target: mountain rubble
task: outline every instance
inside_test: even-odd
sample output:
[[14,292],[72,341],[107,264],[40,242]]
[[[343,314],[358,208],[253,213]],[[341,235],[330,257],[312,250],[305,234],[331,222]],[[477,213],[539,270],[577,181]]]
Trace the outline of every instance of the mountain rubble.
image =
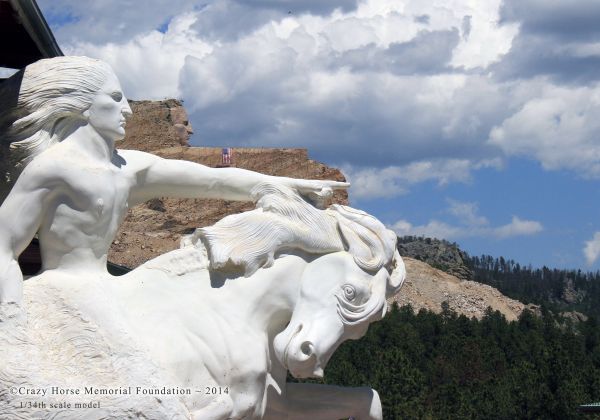
[[509,321],[517,319],[525,308],[536,312],[536,305],[526,305],[516,300],[508,298],[493,287],[472,281],[464,280],[435,268],[424,262],[408,257],[403,257],[407,270],[407,280],[399,293],[387,301],[391,303],[396,302],[401,306],[410,304],[415,311],[426,309],[438,313],[442,312],[442,303],[447,302],[449,308],[458,314],[481,319],[485,314],[488,307],[501,312]]

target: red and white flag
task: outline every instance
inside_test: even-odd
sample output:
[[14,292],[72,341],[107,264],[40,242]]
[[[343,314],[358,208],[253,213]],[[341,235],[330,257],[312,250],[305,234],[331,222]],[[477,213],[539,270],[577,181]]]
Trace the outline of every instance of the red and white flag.
[[225,165],[231,165],[232,159],[232,149],[230,148],[222,148],[222,164]]

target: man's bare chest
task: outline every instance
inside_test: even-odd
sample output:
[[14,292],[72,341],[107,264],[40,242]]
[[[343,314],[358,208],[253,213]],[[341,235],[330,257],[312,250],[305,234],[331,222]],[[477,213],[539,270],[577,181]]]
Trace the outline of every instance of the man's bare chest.
[[96,223],[102,225],[109,223],[120,223],[128,209],[129,205],[128,201],[131,188],[131,183],[125,174],[115,170],[100,168],[87,168],[77,176],[70,177],[64,187],[53,196],[55,212],[55,219],[60,219],[63,223],[65,219],[70,218],[72,222],[79,225]]

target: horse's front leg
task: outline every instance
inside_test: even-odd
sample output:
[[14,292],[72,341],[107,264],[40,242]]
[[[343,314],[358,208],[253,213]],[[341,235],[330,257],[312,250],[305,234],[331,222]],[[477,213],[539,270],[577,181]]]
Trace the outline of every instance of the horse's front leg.
[[382,409],[378,393],[373,389],[366,387],[352,388],[329,385],[309,384],[287,383],[285,393],[274,407],[269,407],[269,417],[293,420],[299,419],[326,420],[345,418],[353,418],[357,420],[383,420]]

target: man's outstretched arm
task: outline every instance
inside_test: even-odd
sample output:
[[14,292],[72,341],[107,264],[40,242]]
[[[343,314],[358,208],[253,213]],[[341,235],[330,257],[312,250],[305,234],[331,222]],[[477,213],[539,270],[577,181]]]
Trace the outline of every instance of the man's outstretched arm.
[[202,198],[216,198],[240,201],[249,201],[253,200],[251,193],[256,186],[263,183],[270,183],[287,186],[306,196],[323,194],[328,190],[347,188],[349,184],[343,182],[299,179],[270,176],[247,170],[236,168],[212,168],[192,162],[179,160],[165,159],[147,153],[135,151],[119,151],[136,175],[136,184],[132,191],[132,202],[139,203],[157,197]]

